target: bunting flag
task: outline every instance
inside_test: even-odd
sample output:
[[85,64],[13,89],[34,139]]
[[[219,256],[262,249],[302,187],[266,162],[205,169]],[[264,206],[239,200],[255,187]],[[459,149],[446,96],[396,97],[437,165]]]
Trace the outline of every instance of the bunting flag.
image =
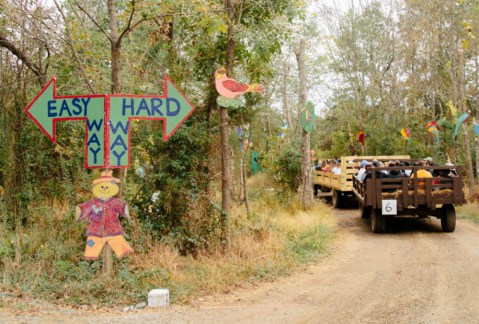
[[457,120],[454,133],[454,137],[458,137],[456,136],[458,135],[460,126],[464,123],[467,123],[470,117],[470,110],[467,110],[469,111],[463,113]]
[[457,110],[454,106],[452,101],[449,101],[447,104],[448,107],[451,113],[453,120],[456,120],[457,118]]
[[259,162],[259,155],[257,151],[253,151],[252,154],[252,174],[254,175],[261,171],[262,170],[261,166]]
[[476,123],[474,123],[473,129],[475,134],[478,136],[479,136],[479,125]]
[[427,123],[426,122],[425,128],[429,131],[427,132],[431,132],[429,133],[433,132],[428,130],[432,127],[436,127],[437,123],[434,119],[433,121],[431,121]]
[[243,131],[242,127],[240,126],[236,126],[236,130],[238,137],[238,138],[242,138],[244,134]]
[[356,140],[362,144],[364,146],[365,137],[365,133],[361,130],[357,132],[356,136]]
[[[427,123],[426,123],[425,127],[428,133],[429,133],[435,136],[436,140],[436,144],[440,142],[439,131],[437,126],[438,124],[439,123],[434,120]],[[444,118],[438,121],[442,124],[444,122]]]
[[429,122],[425,126],[428,133],[432,134],[437,137],[438,135],[439,137],[439,129],[437,127],[437,122],[434,120],[433,120]]
[[410,129],[405,128],[401,128],[400,130],[400,134],[401,134],[404,140],[408,140],[410,143],[411,139],[411,134],[409,130]]
[[305,132],[309,132],[314,129],[314,121],[316,117],[313,104],[309,101],[308,101],[305,107],[302,111],[301,115],[302,125]]

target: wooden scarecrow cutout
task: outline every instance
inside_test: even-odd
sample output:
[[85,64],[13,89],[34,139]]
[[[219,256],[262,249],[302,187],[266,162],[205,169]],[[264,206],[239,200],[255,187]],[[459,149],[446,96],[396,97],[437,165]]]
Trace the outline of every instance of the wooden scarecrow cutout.
[[123,201],[115,197],[119,191],[120,180],[112,176],[112,171],[106,171],[97,179],[93,180],[93,185],[92,192],[95,198],[83,203],[76,207],[77,222],[88,219],[86,234],[87,240],[84,254],[84,258],[90,260],[97,259],[105,244],[111,245],[110,246],[118,258],[122,258],[126,254],[133,252],[133,250],[126,241],[124,237],[125,233],[122,228],[119,221],[120,216],[130,219],[128,205]]

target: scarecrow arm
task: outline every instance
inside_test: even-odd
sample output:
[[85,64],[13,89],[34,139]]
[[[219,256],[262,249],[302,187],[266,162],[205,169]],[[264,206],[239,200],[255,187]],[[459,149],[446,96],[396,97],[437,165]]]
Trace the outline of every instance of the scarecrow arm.
[[81,204],[77,206],[76,207],[76,217],[77,217],[76,221],[79,222],[80,222],[86,218],[89,217],[92,211],[92,208],[89,200],[86,202]]

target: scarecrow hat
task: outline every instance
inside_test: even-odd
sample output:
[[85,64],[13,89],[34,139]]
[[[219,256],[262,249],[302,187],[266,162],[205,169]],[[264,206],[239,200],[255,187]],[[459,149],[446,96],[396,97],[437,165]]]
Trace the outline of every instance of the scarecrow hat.
[[104,171],[98,179],[93,180],[92,184],[95,185],[104,182],[108,182],[118,184],[122,182],[117,178],[114,178],[112,175],[112,171]]

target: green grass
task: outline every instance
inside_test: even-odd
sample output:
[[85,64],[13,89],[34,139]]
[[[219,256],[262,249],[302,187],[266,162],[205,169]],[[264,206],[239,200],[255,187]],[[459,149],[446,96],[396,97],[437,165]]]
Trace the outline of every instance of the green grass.
[[477,212],[479,205],[478,203],[471,203],[458,207],[456,207],[456,213],[458,218],[467,219],[475,223],[479,224],[479,213]]

